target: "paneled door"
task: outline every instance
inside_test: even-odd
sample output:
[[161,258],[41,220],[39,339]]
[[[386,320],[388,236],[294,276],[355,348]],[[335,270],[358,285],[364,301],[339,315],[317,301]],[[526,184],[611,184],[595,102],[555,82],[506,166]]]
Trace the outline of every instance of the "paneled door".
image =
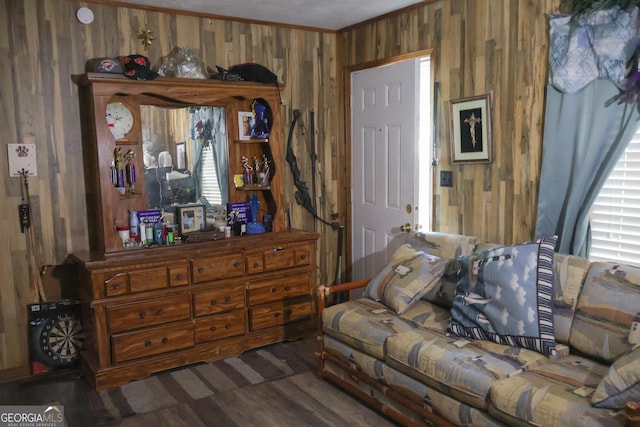
[[415,205],[417,198],[418,135],[420,88],[420,58],[413,58],[382,66],[355,71],[351,75],[351,109],[352,245],[352,280],[371,278],[385,265],[395,249],[405,241],[405,224],[412,230],[417,220]]

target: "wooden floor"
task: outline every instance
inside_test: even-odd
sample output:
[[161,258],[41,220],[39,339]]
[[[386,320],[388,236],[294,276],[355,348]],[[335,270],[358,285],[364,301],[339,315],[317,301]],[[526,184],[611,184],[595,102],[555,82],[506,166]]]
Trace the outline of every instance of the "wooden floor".
[[[182,370],[173,370],[170,374],[132,383],[117,390],[95,392],[80,378],[77,371],[68,371],[11,383],[0,384],[0,405],[39,405],[55,403],[63,405],[68,427],[107,426],[163,427],[234,426],[383,426],[394,426],[394,423],[372,411],[358,401],[316,375],[315,340],[301,340],[296,342],[278,344],[246,353],[229,364],[246,366],[243,376],[234,372],[209,383],[211,393],[200,393],[180,388],[164,400],[164,405],[157,403],[158,410],[125,412],[117,419],[104,415],[113,412],[118,400],[132,392],[167,385],[170,381],[156,378],[184,378],[188,369],[206,372],[208,367],[217,372],[222,370],[203,364]],[[272,379],[259,374],[266,372],[270,363],[283,369],[289,374]],[[163,388],[151,400],[163,400],[161,394],[171,394]]]

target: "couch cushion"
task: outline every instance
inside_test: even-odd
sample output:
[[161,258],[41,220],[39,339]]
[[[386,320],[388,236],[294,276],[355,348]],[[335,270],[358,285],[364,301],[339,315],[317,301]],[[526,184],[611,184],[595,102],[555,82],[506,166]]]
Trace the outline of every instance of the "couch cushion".
[[640,401],[640,347],[638,347],[631,352],[617,359],[610,367],[606,376],[602,379],[591,398],[591,403],[596,407],[617,409],[621,409],[625,408],[627,402]]
[[620,265],[614,263],[592,262],[578,300],[569,340],[570,345],[585,354],[611,363],[624,354],[630,352],[635,345],[640,344],[640,267],[635,267]]
[[417,250],[406,244],[399,247],[394,253],[390,261],[366,286],[366,296],[376,301],[380,301],[399,314],[403,313],[422,297],[425,293],[439,281],[443,274],[449,260]]
[[409,320],[410,320],[420,326],[443,333],[445,332],[449,324],[451,316],[449,309],[445,308],[424,300],[420,300],[400,316]]
[[426,408],[458,426],[491,427],[502,427],[504,424],[493,418],[487,413],[464,403],[454,399],[446,394],[429,387],[423,383],[386,364],[382,364],[382,375],[384,384],[388,386],[393,390],[398,392],[416,404]]
[[452,234],[432,232],[421,233],[410,234],[406,242],[417,250],[420,250],[439,257],[451,260],[447,267],[441,280],[426,293],[422,298],[426,300],[447,308],[452,306],[457,280],[457,274],[459,267],[457,260],[460,256],[464,256],[472,254],[478,242],[477,237]]
[[609,410],[593,408],[590,403],[590,395],[607,370],[606,366],[585,358],[569,356],[526,371],[520,374],[494,382],[490,390],[490,413],[508,423],[545,426],[621,426],[624,422],[620,415],[616,416]]
[[408,375],[436,389],[468,404],[481,409],[486,408],[489,388],[494,381],[519,373],[522,369],[546,362],[547,358],[539,353],[522,348],[505,346],[489,341],[471,341],[448,336],[421,328],[413,330],[392,336],[387,339],[387,362]]
[[322,327],[324,332],[353,347],[379,359],[383,360],[385,356],[384,346],[387,338],[399,332],[407,331],[416,328],[416,324],[409,320],[398,316],[383,304],[367,298],[361,298],[353,301],[349,301],[326,308],[322,311]]
[[448,331],[455,335],[483,340],[488,340],[507,345],[528,348],[547,355],[554,354],[555,342],[552,305],[553,289],[553,274],[555,237],[541,239],[535,242],[491,249],[466,257],[460,257],[461,270],[452,309],[452,319]]
[[573,255],[555,253],[554,293],[553,300],[554,322],[555,337],[557,343],[568,344],[570,332],[580,291],[589,267],[589,262],[587,259]]

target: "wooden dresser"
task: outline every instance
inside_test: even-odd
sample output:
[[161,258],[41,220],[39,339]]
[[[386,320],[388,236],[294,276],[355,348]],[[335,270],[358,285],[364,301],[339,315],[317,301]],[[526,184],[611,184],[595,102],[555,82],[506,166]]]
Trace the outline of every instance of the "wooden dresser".
[[81,293],[84,304],[83,322],[86,337],[82,360],[83,373],[96,389],[114,387],[159,371],[201,361],[210,361],[238,355],[245,350],[284,340],[299,338],[311,334],[316,325],[313,295],[316,284],[315,245],[318,234],[292,231],[231,238],[217,241],[151,248],[130,254],[121,254],[98,261],[82,261]]
[[[150,81],[131,80],[121,75],[91,73],[76,77],[80,96],[90,256],[74,255],[80,267],[79,292],[82,300],[85,343],[81,356],[83,374],[97,390],[117,386],[152,373],[193,363],[235,356],[248,349],[312,334],[316,325],[313,297],[316,285],[316,233],[289,230],[285,225],[284,195],[285,165],[279,94],[277,87],[258,83],[160,77]],[[263,231],[223,238],[218,229],[205,230],[208,242],[199,233],[180,226],[181,243],[177,244],[158,236],[143,242],[120,237],[124,225],[131,234],[130,215],[162,209],[163,215],[173,213],[172,222],[186,217],[176,211],[180,206],[197,218],[195,205],[203,208],[204,187],[219,188],[219,205],[233,206],[256,199],[261,207],[248,226],[264,220]],[[270,127],[268,136],[255,134],[246,119],[258,104],[271,111],[262,118]],[[208,180],[211,168],[216,170],[214,184]],[[210,159],[208,169],[203,166],[207,155]],[[255,183],[248,175],[255,173]]]

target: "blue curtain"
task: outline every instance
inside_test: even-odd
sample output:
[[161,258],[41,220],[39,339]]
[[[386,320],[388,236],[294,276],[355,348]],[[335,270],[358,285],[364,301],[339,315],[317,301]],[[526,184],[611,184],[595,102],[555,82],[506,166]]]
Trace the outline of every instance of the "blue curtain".
[[546,109],[541,177],[539,192],[535,238],[554,235],[558,236],[557,248],[559,252],[588,257],[590,245],[589,216],[591,206],[614,166],[637,130],[640,115],[636,105],[614,103],[607,106],[607,101],[619,94],[619,88],[608,79],[598,79],[590,83],[579,92],[571,94],[563,93],[549,85],[547,89],[547,105]]
[[550,21],[550,71],[546,102],[542,163],[535,237],[558,235],[556,251],[587,257],[590,249],[589,215],[592,204],[605,181],[637,129],[640,117],[637,104],[611,102],[620,94],[626,72],[625,67],[635,48],[640,26],[637,7],[626,10],[614,8],[584,15],[573,19],[569,16],[552,15]]

